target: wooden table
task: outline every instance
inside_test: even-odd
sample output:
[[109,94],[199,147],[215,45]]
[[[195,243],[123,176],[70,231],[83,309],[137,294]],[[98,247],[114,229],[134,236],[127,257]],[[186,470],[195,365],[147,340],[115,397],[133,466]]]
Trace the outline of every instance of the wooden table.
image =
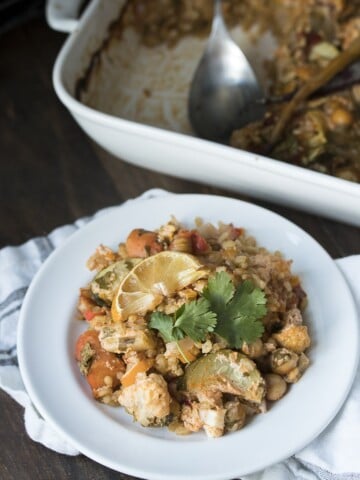
[[[209,193],[244,198],[240,195],[155,173],[132,166],[109,155],[91,141],[78,127],[56,97],[52,85],[51,75],[53,63],[66,36],[50,30],[42,19],[36,19],[5,34],[0,37],[0,103],[1,107],[0,124],[0,196],[1,212],[0,247],[20,244],[34,236],[44,235],[56,227],[92,213],[103,207],[118,204],[129,198],[137,196],[149,188],[156,187],[184,193]],[[0,479],[12,480],[107,479],[131,478],[108,469],[83,456],[69,457],[55,453],[29,439],[24,428],[23,409],[0,390]],[[256,204],[265,206],[291,220],[315,237],[333,258],[360,253],[360,229],[283,207],[252,200]]]

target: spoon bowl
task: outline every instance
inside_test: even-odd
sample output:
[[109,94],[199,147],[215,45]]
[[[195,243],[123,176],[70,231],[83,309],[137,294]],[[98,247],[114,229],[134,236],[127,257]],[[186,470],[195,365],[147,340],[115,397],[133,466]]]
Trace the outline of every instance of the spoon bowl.
[[232,131],[262,117],[265,112],[264,92],[247,58],[229,34],[223,18],[221,7],[221,0],[215,0],[214,7],[214,16],[210,36],[205,51],[195,72],[190,88],[188,104],[188,114],[193,130],[199,137],[223,143],[228,143]]

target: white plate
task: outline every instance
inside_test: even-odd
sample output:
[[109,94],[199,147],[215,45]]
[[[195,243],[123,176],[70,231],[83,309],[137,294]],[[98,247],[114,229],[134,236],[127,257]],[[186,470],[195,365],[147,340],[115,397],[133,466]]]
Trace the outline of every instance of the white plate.
[[[34,404],[45,419],[86,456],[113,469],[135,476],[149,479],[170,480],[197,479],[208,480],[229,479],[262,469],[297,452],[314,439],[327,425],[335,415],[344,401],[354,378],[358,355],[358,328],[354,303],[345,281],[333,261],[317,242],[295,225],[272,212],[244,202],[227,198],[202,195],[176,195],[126,204],[93,221],[74,235],[46,261],[29,288],[21,311],[18,335],[19,364],[25,385]],[[258,239],[259,243],[272,250],[278,249],[294,260],[293,269],[301,278],[309,299],[306,319],[310,327],[313,344],[310,353],[311,365],[299,383],[291,387],[290,392],[266,414],[258,416],[242,430],[217,439],[209,439],[202,433],[181,437],[162,429],[145,429],[137,424],[120,408],[107,407],[94,401],[84,380],[79,373],[73,354],[77,336],[86,326],[75,318],[78,289],[92,278],[85,266],[86,261],[100,243],[116,248],[131,229],[137,227],[154,228],[166,222],[173,213],[181,222],[191,224],[196,215],[214,223],[220,220],[244,227]]]

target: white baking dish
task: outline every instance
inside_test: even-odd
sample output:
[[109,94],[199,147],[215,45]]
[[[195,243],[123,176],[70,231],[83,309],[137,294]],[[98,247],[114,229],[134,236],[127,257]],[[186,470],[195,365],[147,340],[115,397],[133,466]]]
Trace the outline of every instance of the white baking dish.
[[178,177],[211,185],[291,207],[297,208],[344,222],[360,226],[360,185],[337,178],[219,144],[112,116],[88,107],[77,100],[74,95],[76,82],[84,73],[94,52],[99,48],[107,34],[108,26],[118,15],[125,0],[93,0],[88,7],[79,21],[74,18],[77,8],[81,2],[72,0],[50,0],[47,5],[47,21],[54,29],[71,32],[57,58],[53,73],[53,80],[56,93],[78,123],[90,137],[110,153],[123,160],[138,166]]

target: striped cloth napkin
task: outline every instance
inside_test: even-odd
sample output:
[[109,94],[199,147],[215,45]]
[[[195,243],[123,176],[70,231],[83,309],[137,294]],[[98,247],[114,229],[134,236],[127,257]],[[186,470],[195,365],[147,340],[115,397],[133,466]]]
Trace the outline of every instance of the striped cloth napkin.
[[[17,362],[16,340],[19,311],[28,287],[35,274],[52,251],[59,246],[73,233],[91,220],[109,211],[112,207],[98,211],[94,216],[80,219],[73,224],[60,227],[52,231],[49,235],[32,239],[20,246],[6,247],[0,250],[0,387],[16,401],[24,407],[24,420],[27,433],[34,440],[59,453],[71,455],[76,455],[80,453],[41,418],[32,404],[23,384]],[[360,480],[360,370],[359,368],[354,384],[345,404],[337,416],[321,435],[303,450],[292,457],[261,472],[243,477],[243,480]],[[336,261],[352,291],[360,313],[360,255],[344,258]],[[151,189],[130,202],[161,196],[170,195],[170,193],[159,189]]]

